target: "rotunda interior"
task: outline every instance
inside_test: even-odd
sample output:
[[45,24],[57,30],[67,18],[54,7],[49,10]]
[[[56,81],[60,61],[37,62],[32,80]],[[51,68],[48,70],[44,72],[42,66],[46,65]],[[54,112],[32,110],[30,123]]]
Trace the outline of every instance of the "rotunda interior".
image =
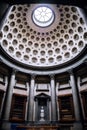
[[0,129],[3,130],[78,130],[87,130],[87,6],[85,2],[81,0],[76,2],[74,1],[67,2],[62,0],[58,2],[49,0],[49,2],[45,1],[24,1],[17,0],[13,1],[9,0],[5,0],[0,2],[0,61]]

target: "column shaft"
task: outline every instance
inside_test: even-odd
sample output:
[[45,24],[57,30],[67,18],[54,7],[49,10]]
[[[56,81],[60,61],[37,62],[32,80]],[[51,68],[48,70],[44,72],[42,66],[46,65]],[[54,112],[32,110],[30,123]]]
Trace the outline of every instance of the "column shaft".
[[75,81],[74,74],[72,72],[70,75],[70,81],[72,89],[73,100],[74,104],[75,115],[76,121],[80,121],[81,119],[81,117],[80,114],[81,116],[80,111],[81,113],[80,109],[78,95],[77,90],[76,86],[77,88]]
[[57,108],[56,105],[56,92],[55,83],[54,76],[51,76],[51,115],[52,113],[51,119],[52,121],[56,121],[56,115],[57,117],[56,113],[57,115],[56,108]]
[[[0,113],[0,119],[1,119],[3,112],[2,113],[4,104],[5,98],[5,93],[4,91],[3,100],[2,98],[2,103]],[[4,79],[5,87],[7,90],[8,81],[8,77],[6,75]]]
[[34,92],[35,80],[35,76],[32,76],[31,79],[30,92],[30,97],[29,110],[29,121],[33,121],[33,117],[34,105]]
[[60,118],[59,107],[58,98],[59,92],[58,94],[59,90],[59,83],[58,81],[56,85],[56,89],[57,101],[57,116],[59,118],[57,118],[59,122]]
[[7,89],[7,93],[5,98],[6,98],[5,108],[4,113],[3,119],[5,120],[9,120],[9,116],[11,107],[12,96],[13,92],[13,88],[15,85],[15,73],[14,69],[11,75],[10,82],[10,83]]
[[27,101],[27,109],[26,120],[29,121],[29,95],[30,89],[29,88],[29,84],[30,83],[26,82],[26,87],[28,92]]
[[78,90],[75,79],[73,72],[71,72],[70,75],[70,82],[72,89],[73,101],[74,105],[74,109],[76,122],[74,123],[73,130],[78,130],[76,129],[83,130],[82,120],[81,115],[81,108],[80,110],[81,106],[80,108],[80,102],[79,97]]
[[6,75],[4,80],[6,89],[7,89],[8,81],[8,75],[7,77]]

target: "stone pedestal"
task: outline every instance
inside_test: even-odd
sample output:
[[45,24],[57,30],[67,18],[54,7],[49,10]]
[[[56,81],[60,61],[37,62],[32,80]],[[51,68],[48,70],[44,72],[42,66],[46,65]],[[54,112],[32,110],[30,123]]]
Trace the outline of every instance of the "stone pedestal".
[[82,124],[80,123],[74,123],[73,128],[73,130],[84,130]]

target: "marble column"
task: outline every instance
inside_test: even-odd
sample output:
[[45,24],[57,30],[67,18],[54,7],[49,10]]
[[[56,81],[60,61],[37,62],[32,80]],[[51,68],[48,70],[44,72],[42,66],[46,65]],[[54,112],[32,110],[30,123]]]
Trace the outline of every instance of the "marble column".
[[30,91],[30,96],[29,109],[29,121],[33,121],[33,117],[34,107],[34,93],[35,81],[35,75],[32,75],[31,78]]
[[83,120],[85,116],[83,105],[81,94],[80,89],[81,85],[80,87],[81,83],[81,77],[79,75],[77,78],[77,85],[79,93],[80,100],[81,104],[82,112]]
[[72,88],[72,92],[74,107],[75,117],[76,123],[74,125],[73,130],[80,129],[78,130],[83,130],[82,121],[80,120],[82,120],[81,116],[81,112],[80,101],[79,103],[80,99],[79,101],[79,96],[77,87],[74,74],[72,70],[69,70],[70,78],[70,84]]
[[7,89],[8,81],[8,76],[5,76],[4,83],[5,81],[5,86]]
[[30,85],[29,87],[29,82],[26,82],[26,87],[28,92],[27,101],[27,108],[26,117],[26,121],[29,121],[29,97],[30,87],[29,89]]
[[52,121],[56,121],[57,114],[57,110],[55,109],[57,109],[56,102],[57,104],[56,99],[56,91],[55,82],[54,75],[52,75],[50,76],[51,80],[51,119]]
[[[3,107],[5,98],[5,91],[4,93],[2,103],[0,113],[0,119],[1,119]],[[8,76],[6,76],[4,77],[5,89],[7,89],[8,81]]]
[[[11,103],[12,99],[13,89],[15,85],[15,78],[16,70],[13,70],[11,75],[9,85],[8,85],[5,99],[5,102],[4,107],[5,105],[4,109],[2,117],[3,117],[3,120],[8,121],[9,121],[10,111],[11,107]],[[4,124],[4,123],[3,121],[2,127],[4,130],[8,130],[9,129],[9,125],[8,124]]]
[[56,85],[56,89],[57,101],[57,116],[58,122],[60,120],[60,116],[59,109],[58,97],[59,93],[59,82],[57,82]]

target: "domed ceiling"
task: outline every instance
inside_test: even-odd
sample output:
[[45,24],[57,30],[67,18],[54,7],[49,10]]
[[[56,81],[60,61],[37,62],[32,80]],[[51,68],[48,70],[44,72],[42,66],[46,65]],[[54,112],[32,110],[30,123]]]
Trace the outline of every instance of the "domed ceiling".
[[0,41],[1,46],[6,53],[12,58],[16,61],[29,66],[38,67],[48,67],[57,66],[67,62],[73,59],[81,53],[81,52],[84,48],[87,42],[87,29],[86,25],[85,20],[81,12],[81,9],[78,8],[73,6],[59,5],[59,6],[55,4],[31,4],[29,5],[25,4],[23,5],[16,5],[12,6],[7,16],[4,24],[0,33]]

